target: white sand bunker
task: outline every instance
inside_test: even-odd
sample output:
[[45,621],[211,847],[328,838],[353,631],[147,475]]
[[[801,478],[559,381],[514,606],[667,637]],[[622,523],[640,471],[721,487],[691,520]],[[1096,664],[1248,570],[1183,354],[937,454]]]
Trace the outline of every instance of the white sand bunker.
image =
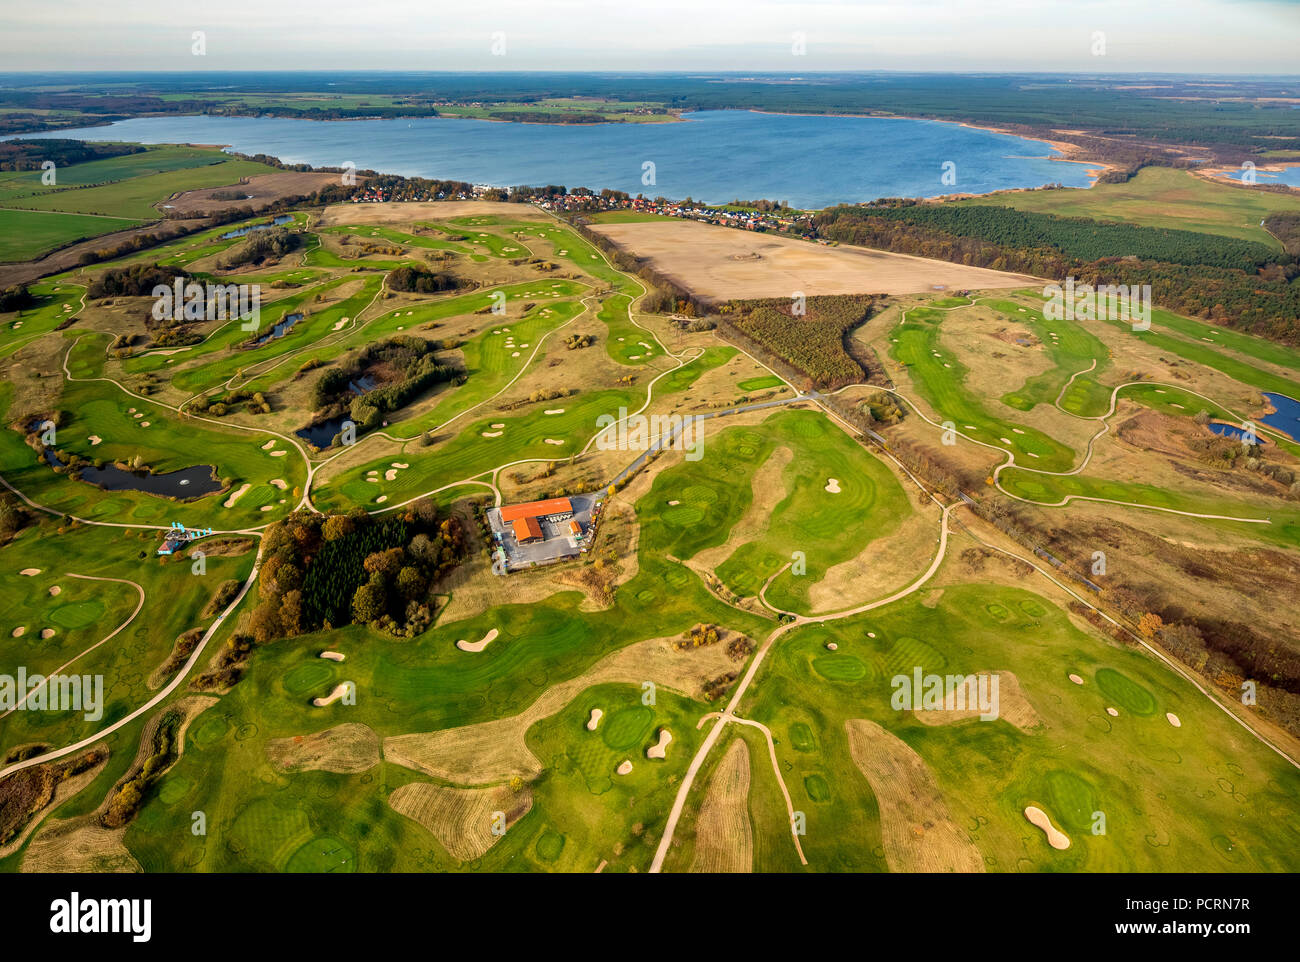
[[223,507],[230,508],[251,488],[251,483],[246,483],[231,494],[228,497],[223,503]]
[[16,638],[22,636],[25,632],[26,629],[25,626],[20,626],[13,629],[11,636]]
[[92,447],[97,445],[102,442],[102,438],[97,435],[93,435],[88,436],[88,440]]
[[503,423],[494,423],[490,425],[494,429],[503,429],[506,425]]
[[835,642],[828,642],[825,646],[827,650],[832,651],[838,651],[838,644]]
[[55,630],[51,628],[46,628],[41,631],[40,636],[43,639],[48,639],[52,637],[56,634]]
[[553,445],[563,445],[566,441],[549,438],[545,438],[545,443]]
[[258,509],[263,512],[271,511],[274,507],[271,505],[264,505]]
[[60,586],[54,585],[49,588],[49,594],[52,596],[58,596],[62,590]]
[[658,743],[647,748],[646,754],[648,758],[657,759],[665,759],[667,747],[672,740],[672,736],[669,730],[665,728],[660,728],[658,734]]
[[1053,825],[1048,815],[1040,809],[1034,806],[1028,806],[1024,811],[1025,817],[1033,824],[1044,832],[1050,845],[1054,848],[1060,850],[1067,849],[1070,845],[1070,839]]
[[599,723],[603,716],[603,710],[599,708],[593,708],[590,713],[590,717],[586,723],[586,729],[589,731],[594,731],[598,728]]
[[23,576],[34,576],[40,574],[42,569],[28,567],[22,570],[18,573]]
[[312,704],[316,707],[325,707],[342,698],[349,690],[349,683],[344,682],[337,685],[328,696],[314,698]]
[[841,490],[838,479],[833,478],[829,478],[824,490],[830,493],[836,494],[841,493]]
[[322,651],[319,656],[321,658],[337,662],[343,662],[345,659],[345,655],[341,653],[333,651]]
[[514,351],[511,356],[515,358],[521,356],[519,351]]
[[1112,717],[1118,717],[1119,713],[1118,711],[1112,707],[1106,707],[1106,713]]
[[275,450],[270,453],[272,457],[281,457],[286,455],[288,451],[282,450]]
[[1178,716],[1172,713],[1166,713],[1166,719],[1174,728],[1181,728],[1181,721]]
[[390,467],[397,469],[405,469],[409,467],[409,463],[401,462],[392,462]]
[[1079,675],[1072,673],[1067,676],[1071,682],[1077,685],[1083,685],[1084,681]]
[[617,774],[622,775],[630,774],[633,769],[633,766],[630,760],[624,760],[616,769]]
[[333,330],[336,331],[340,330],[347,322],[346,319],[341,319],[333,324]]
[[397,470],[389,468],[385,471],[384,478],[385,480],[390,482],[395,480],[397,475]]
[[554,415],[563,414],[565,411],[565,409],[562,408],[558,409],[548,409],[544,411],[544,415]]
[[282,479],[277,478],[275,479],[271,479],[269,483],[280,490],[287,490],[287,483]]
[[486,431],[481,433],[482,436],[492,438],[501,436],[504,433],[501,431],[492,431],[488,432]]
[[675,506],[681,504],[680,500],[670,500],[668,503],[669,506]]
[[143,428],[146,428],[150,426],[150,422],[146,421],[142,421],[139,425]]
[[478,642],[470,642],[463,639],[456,641],[456,647],[460,650],[473,653],[481,652],[494,640],[498,637],[498,629],[493,628],[488,631]]
[[377,504],[381,504],[385,503],[388,499],[388,495],[381,495],[375,499]]
[[266,451],[272,449],[276,443],[275,439],[271,439],[266,444],[262,445],[260,449]]

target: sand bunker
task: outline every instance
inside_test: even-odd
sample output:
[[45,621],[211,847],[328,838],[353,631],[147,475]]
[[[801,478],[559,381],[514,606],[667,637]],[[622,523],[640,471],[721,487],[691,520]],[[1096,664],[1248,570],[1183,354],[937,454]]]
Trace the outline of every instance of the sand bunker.
[[312,704],[316,707],[325,707],[342,698],[348,691],[350,686],[346,683],[339,683],[331,692],[328,696],[314,698]]
[[1181,728],[1181,721],[1178,716],[1172,713],[1166,713],[1166,719],[1174,728]]
[[1112,717],[1118,717],[1119,713],[1118,711],[1112,707],[1106,707],[1106,713]]
[[102,438],[97,435],[91,434],[87,439],[92,446],[95,446],[102,442]]
[[409,463],[401,462],[392,462],[390,467],[397,469],[405,469],[409,467]]
[[321,658],[337,662],[343,662],[345,659],[345,655],[341,653],[333,651],[322,651],[319,656]]
[[259,511],[264,512],[271,511],[274,507],[270,505],[264,505],[259,508]]
[[384,478],[385,480],[390,482],[395,480],[397,475],[397,470],[389,468],[385,471]]
[[556,439],[546,438],[544,443],[555,445],[564,445],[565,441]]
[[658,734],[658,743],[646,749],[646,757],[656,759],[665,759],[667,747],[672,740],[672,736],[669,730],[665,728],[660,728]]
[[270,453],[272,457],[281,457],[286,455],[288,451],[282,450],[275,450]]
[[1054,848],[1060,850],[1067,849],[1071,843],[1069,838],[1055,827],[1046,813],[1035,806],[1028,806],[1024,811],[1025,817],[1034,825],[1044,832],[1050,845]]
[[1084,685],[1084,680],[1079,675],[1072,673],[1067,676],[1071,682],[1077,685]]
[[24,634],[26,629],[25,626],[20,626],[12,630],[11,636],[16,638],[20,637]]
[[504,433],[501,431],[486,431],[481,433],[482,436],[492,438],[501,436]]
[[830,651],[838,651],[838,644],[834,642],[828,642],[825,647]]
[[586,723],[586,730],[595,732],[603,715],[603,710],[599,708],[593,708],[590,713],[590,717]]
[[261,450],[267,451],[274,447],[277,442],[273,439],[261,446]]
[[469,642],[463,639],[456,641],[456,647],[460,650],[473,653],[482,652],[498,635],[498,629],[494,628],[488,631],[478,642]]
[[633,769],[632,761],[628,760],[624,760],[616,769],[617,774],[624,775],[630,774]]
[[34,576],[40,574],[42,569],[34,568],[25,568],[18,573],[23,576]]
[[837,494],[841,492],[838,479],[833,478],[829,478],[824,490],[830,493]]
[[229,498],[227,498],[221,503],[221,507],[228,508],[233,508],[236,502],[245,495],[252,485],[244,485],[237,490],[232,492]]
[[140,423],[140,427],[145,428],[149,427],[151,423],[147,421],[143,421]]
[[503,423],[494,423],[490,425],[493,429],[503,429],[506,425]]
[[286,490],[288,486],[286,482],[282,479],[277,478],[275,479],[271,479],[269,483],[280,490]]
[[49,588],[49,594],[52,596],[58,596],[62,590],[60,586],[54,585]]
[[41,631],[40,636],[43,639],[48,639],[54,636],[56,633],[55,629],[50,628],[46,628]]
[[336,331],[340,330],[347,322],[347,319],[341,319],[333,324],[333,330]]
[[377,504],[381,504],[385,503],[388,499],[388,495],[382,495],[375,499]]
[[544,411],[544,415],[554,415],[563,414],[565,411],[565,409],[562,408],[558,409],[548,409]]

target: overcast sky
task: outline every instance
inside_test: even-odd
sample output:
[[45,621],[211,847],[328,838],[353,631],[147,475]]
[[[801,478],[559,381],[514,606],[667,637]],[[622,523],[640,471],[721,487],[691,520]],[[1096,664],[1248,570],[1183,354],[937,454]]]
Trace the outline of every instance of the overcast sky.
[[[823,70],[939,70],[1236,73],[1300,73],[1300,0],[911,0],[907,2],[756,0],[250,0],[57,0],[47,3],[0,0],[0,70],[326,69],[343,68],[422,70],[720,70],[801,72]],[[205,32],[206,55],[192,54],[194,31]],[[504,34],[504,55],[493,55],[494,34]],[[1104,55],[1093,54],[1098,34],[1104,35]],[[799,34],[806,52],[797,56]]]

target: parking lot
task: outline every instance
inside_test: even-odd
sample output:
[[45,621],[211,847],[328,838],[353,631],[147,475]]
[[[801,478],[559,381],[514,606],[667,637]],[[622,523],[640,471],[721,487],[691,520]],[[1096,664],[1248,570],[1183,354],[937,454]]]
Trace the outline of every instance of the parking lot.
[[[574,511],[572,519],[556,522],[550,522],[538,518],[545,540],[529,544],[519,544],[510,525],[502,523],[499,509],[494,507],[487,510],[486,516],[496,543],[504,552],[506,570],[511,571],[580,555],[591,529],[593,519],[598,513],[598,503],[593,496],[577,495],[569,498]],[[569,520],[577,521],[583,530],[584,541],[580,542],[570,533]]]

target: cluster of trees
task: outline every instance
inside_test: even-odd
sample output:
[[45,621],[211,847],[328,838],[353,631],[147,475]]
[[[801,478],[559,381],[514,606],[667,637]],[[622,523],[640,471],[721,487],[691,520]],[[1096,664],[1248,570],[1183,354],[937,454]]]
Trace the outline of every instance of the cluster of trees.
[[[14,773],[0,780],[0,846],[9,844],[17,838],[35,816],[53,801],[59,784],[98,765],[106,759],[109,750],[101,745],[93,748],[81,755],[67,760],[32,766]],[[21,761],[45,751],[49,746],[36,744],[22,747],[9,752],[4,759],[5,764]]]
[[59,168],[100,159],[143,152],[145,148],[141,146],[116,143],[93,143],[77,140],[39,139],[18,139],[0,143],[0,171],[40,170],[46,161],[51,161]]
[[[338,365],[322,373],[313,387],[312,404],[318,412],[317,421],[339,416],[346,409],[360,432],[376,427],[384,413],[396,410],[436,384],[463,379],[464,374],[458,366],[441,362],[435,354],[446,346],[444,342],[408,336],[397,336],[373,343],[340,361]],[[352,396],[350,385],[376,371],[395,372],[386,375],[392,379],[361,395]]]
[[717,625],[709,624],[701,624],[693,627],[680,638],[674,640],[672,644],[674,649],[680,651],[709,646],[717,643],[722,639],[721,630]]
[[268,260],[276,260],[297,249],[302,245],[302,235],[295,231],[290,231],[282,227],[272,227],[267,229],[250,231],[243,241],[225,254],[219,261],[219,268],[227,270],[248,264],[260,264]]
[[35,299],[30,293],[26,285],[19,284],[0,291],[0,313],[23,310],[35,304]]
[[268,400],[262,392],[237,389],[218,396],[199,396],[190,403],[189,409],[197,414],[214,417],[222,417],[243,405],[249,414],[269,414],[272,409]]
[[109,269],[93,280],[88,287],[87,296],[91,298],[126,296],[151,296],[155,287],[161,285],[171,287],[177,278],[189,279],[188,273],[175,268],[146,263],[141,263],[129,266]]
[[592,345],[597,341],[595,335],[589,334],[572,334],[567,337],[565,341],[565,345],[568,350],[582,349]]
[[259,604],[252,614],[252,637],[257,642],[350,624],[366,624],[399,637],[411,637],[423,631],[432,620],[431,586],[465,556],[466,544],[460,523],[451,517],[442,517],[433,502],[421,498],[397,514],[374,519],[359,507],[344,515],[321,516],[304,510],[268,527],[265,535]]
[[435,293],[456,290],[462,286],[462,280],[450,272],[440,271],[432,271],[417,265],[405,265],[390,272],[387,281],[387,287],[394,291],[418,293]]
[[101,824],[106,828],[119,828],[132,820],[145,800],[148,791],[175,762],[179,756],[179,741],[183,712],[178,709],[170,709],[160,718],[152,737],[150,754],[136,771],[117,785],[104,812],[100,817]]
[[870,316],[874,302],[873,297],[861,295],[820,295],[805,298],[803,315],[795,314],[795,301],[781,298],[749,301],[733,301],[722,305],[720,327],[725,331],[732,329],[792,366],[820,386],[832,390],[846,384],[860,382],[866,375],[861,365],[850,355],[845,346],[845,336]]

